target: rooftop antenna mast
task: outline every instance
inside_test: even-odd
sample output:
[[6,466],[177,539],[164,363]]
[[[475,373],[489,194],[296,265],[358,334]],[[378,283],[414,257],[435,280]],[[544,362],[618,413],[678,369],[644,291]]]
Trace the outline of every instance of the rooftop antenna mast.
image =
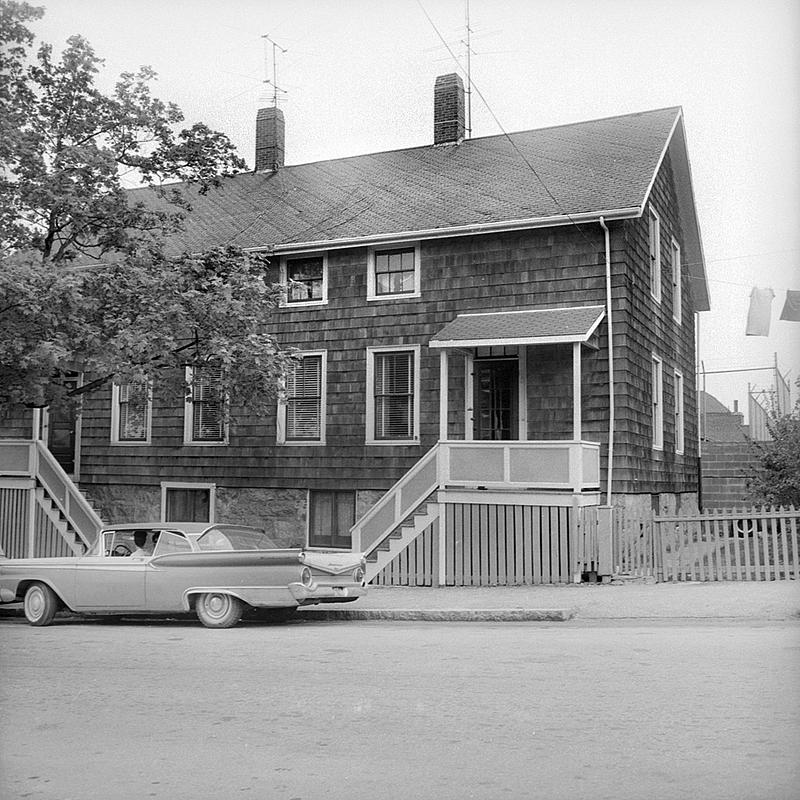
[[471,133],[472,129],[471,122],[471,96],[472,92],[471,85],[471,36],[470,17],[469,0],[465,0],[465,39],[461,41],[465,45],[466,53],[466,74],[467,80],[466,97],[467,103],[466,128],[467,138],[471,138]]
[[265,74],[268,73],[268,58],[267,43],[271,44],[272,48],[272,81],[266,76],[264,83],[273,86],[273,93],[272,104],[275,109],[278,105],[278,93],[287,94],[287,91],[279,87],[277,80],[277,50],[284,54],[289,50],[280,46],[271,38],[269,33],[261,36],[265,41]]

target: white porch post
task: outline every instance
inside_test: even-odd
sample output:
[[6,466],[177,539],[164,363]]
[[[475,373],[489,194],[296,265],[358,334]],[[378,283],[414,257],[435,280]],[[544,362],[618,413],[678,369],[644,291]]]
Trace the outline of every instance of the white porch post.
[[464,423],[465,427],[464,436],[465,441],[473,441],[474,405],[474,358],[472,352],[466,352],[464,355],[464,371],[465,377],[464,394],[465,398]]
[[440,349],[440,406],[439,410],[440,424],[439,441],[446,441],[448,437],[448,353],[446,348]]
[[528,345],[519,346],[518,365],[519,384],[518,389],[519,424],[518,439],[521,441],[528,441],[528,422],[527,361]]
[[573,441],[581,441],[582,437],[582,420],[581,397],[582,393],[581,378],[581,346],[580,342],[573,342]]

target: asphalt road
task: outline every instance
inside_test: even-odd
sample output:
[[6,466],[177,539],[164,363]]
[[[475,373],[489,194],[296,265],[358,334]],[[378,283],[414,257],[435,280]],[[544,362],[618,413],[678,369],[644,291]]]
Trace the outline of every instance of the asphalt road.
[[62,623],[36,630],[16,620],[0,622],[0,797],[63,800],[250,798],[285,800],[325,798],[612,798],[786,799],[798,797],[800,725],[800,623],[516,623],[308,622],[279,625],[255,622],[224,631],[205,630],[195,622]]

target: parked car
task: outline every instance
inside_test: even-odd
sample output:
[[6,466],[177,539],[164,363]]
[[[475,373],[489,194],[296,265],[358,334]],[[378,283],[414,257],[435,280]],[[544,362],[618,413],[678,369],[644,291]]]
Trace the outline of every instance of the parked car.
[[366,593],[364,574],[365,562],[361,553],[278,547],[263,531],[251,527],[217,524],[172,522],[113,526],[101,531],[91,549],[82,556],[27,559],[0,558],[0,602],[23,601],[25,615],[32,626],[48,625],[61,607],[86,615],[143,614],[194,611],[205,626],[217,629],[235,626],[246,608],[291,609],[311,604],[351,602]]

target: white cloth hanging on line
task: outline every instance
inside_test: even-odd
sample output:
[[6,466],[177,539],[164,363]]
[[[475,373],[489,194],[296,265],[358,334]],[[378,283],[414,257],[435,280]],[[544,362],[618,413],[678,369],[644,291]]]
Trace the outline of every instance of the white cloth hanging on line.
[[746,335],[751,336],[769,336],[771,313],[771,307],[775,294],[772,288],[763,288],[753,287],[750,296],[750,303],[747,321]]

